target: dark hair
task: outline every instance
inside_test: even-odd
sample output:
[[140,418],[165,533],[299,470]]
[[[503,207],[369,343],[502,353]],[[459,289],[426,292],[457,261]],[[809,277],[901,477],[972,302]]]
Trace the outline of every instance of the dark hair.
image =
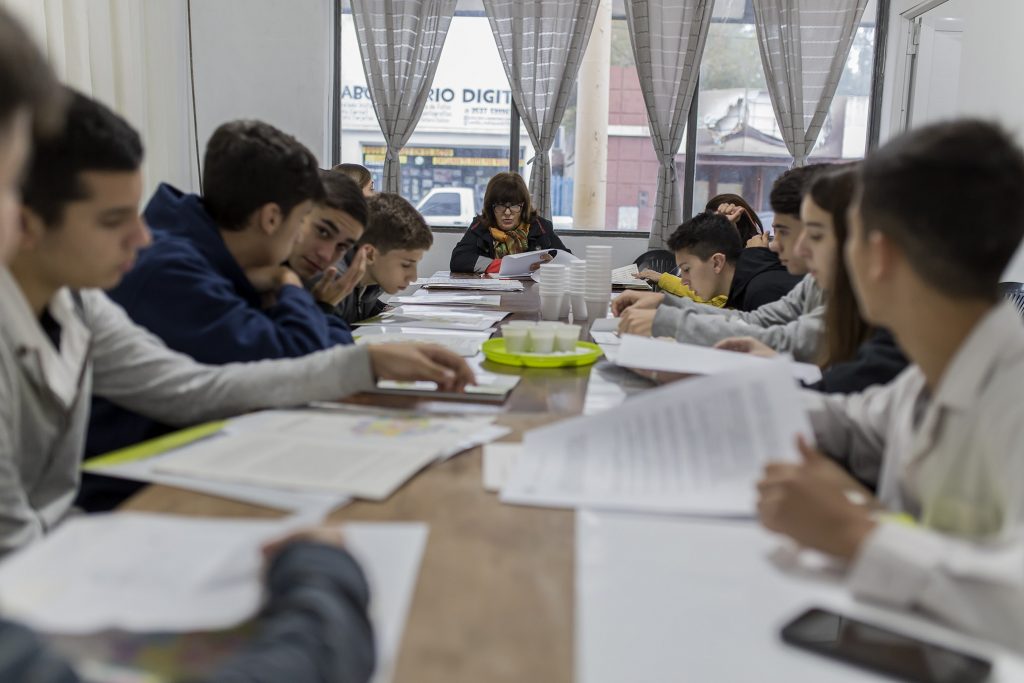
[[397,194],[389,193],[379,193],[367,199],[369,215],[365,230],[358,244],[370,244],[383,253],[396,249],[429,249],[433,241],[432,232],[422,216],[409,202]]
[[1018,199],[1024,184],[1024,152],[1000,126],[979,120],[961,120],[930,125],[905,133],[866,158],[861,173],[861,215],[866,232],[879,231],[901,246],[911,267],[926,283],[955,297],[997,299],[997,287],[1001,274],[1024,237],[1024,204]]
[[344,212],[349,215],[361,225],[365,226],[368,218],[367,202],[359,186],[348,175],[332,170],[330,171],[320,171],[320,178],[324,189],[325,195],[321,202],[324,206]]
[[312,153],[293,137],[264,122],[253,120],[239,120],[223,124],[216,129],[207,145],[204,158],[203,187],[203,202],[208,212],[222,229],[241,230],[254,212],[266,204],[277,204],[286,216],[298,205],[306,200],[321,201],[324,195],[317,162]]
[[871,334],[872,328],[861,316],[842,253],[848,234],[847,212],[855,194],[857,185],[858,164],[844,164],[816,176],[806,193],[814,203],[830,214],[837,251],[835,256],[832,279],[826,286],[827,294],[827,303],[825,311],[825,335],[820,354],[820,364],[823,368],[853,359],[858,349]]
[[64,92],[44,57],[20,23],[5,10],[0,9],[0,127],[6,127],[14,113],[24,107],[30,110],[37,133],[56,133],[62,123],[65,101]]
[[752,207],[739,194],[727,193],[717,195],[709,200],[704,209],[710,212],[715,211],[723,204],[730,203],[742,208],[744,212],[735,225],[739,232],[741,241],[745,247],[747,241],[757,235],[764,233],[763,225],[759,217]]
[[334,166],[331,170],[345,175],[353,180],[358,186],[360,190],[372,181],[372,174],[367,168],[359,164],[351,163],[341,163]]
[[684,250],[693,254],[703,261],[707,261],[714,253],[723,253],[729,263],[734,263],[739,258],[743,245],[736,227],[723,215],[716,212],[703,212],[682,223],[667,240],[667,247],[673,251]]
[[68,90],[68,104],[64,128],[59,134],[44,136],[34,141],[34,148],[23,188],[23,203],[39,215],[47,226],[58,226],[61,222],[65,205],[69,202],[88,198],[88,191],[81,181],[80,173],[93,171],[108,172],[133,172],[140,168],[143,158],[143,147],[138,132],[120,116],[101,103],[75,91]]
[[776,179],[770,191],[769,202],[774,213],[781,214],[799,215],[801,200],[806,189],[818,174],[828,169],[830,164],[818,163],[789,169]]
[[487,184],[484,196],[482,212],[478,217],[485,227],[492,228],[497,226],[494,217],[494,205],[502,203],[512,204],[521,203],[523,207],[520,216],[521,223],[530,223],[536,215],[531,203],[530,193],[523,178],[516,172],[500,172],[493,176]]

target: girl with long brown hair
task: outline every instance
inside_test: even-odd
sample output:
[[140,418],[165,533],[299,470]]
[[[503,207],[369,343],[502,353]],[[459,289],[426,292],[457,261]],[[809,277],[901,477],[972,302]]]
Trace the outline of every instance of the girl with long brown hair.
[[[827,393],[854,393],[873,385],[888,383],[906,367],[907,360],[887,330],[872,327],[861,316],[843,257],[843,247],[848,235],[847,212],[856,190],[857,164],[847,164],[815,177],[802,199],[800,215],[805,230],[795,245],[797,253],[807,261],[810,273],[826,293],[825,333],[820,347],[818,363],[822,370],[822,380],[811,387]],[[763,355],[775,355],[774,350],[751,338],[731,338],[718,343],[715,347]]]

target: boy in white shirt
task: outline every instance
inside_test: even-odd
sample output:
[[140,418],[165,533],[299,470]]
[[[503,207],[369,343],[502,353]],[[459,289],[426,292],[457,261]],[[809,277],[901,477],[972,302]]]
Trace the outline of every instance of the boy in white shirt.
[[[873,324],[889,328],[913,364],[890,384],[849,396],[806,394],[818,449],[801,443],[802,464],[769,464],[760,485],[759,515],[765,527],[790,536],[799,543],[849,561],[849,586],[856,596],[900,608],[923,610],[961,629],[1024,649],[1024,401],[1024,327],[1013,308],[998,299],[997,279],[1024,236],[1024,205],[1011,199],[1024,189],[1024,152],[997,126],[977,121],[959,121],[920,128],[893,141],[864,161],[859,198],[853,204],[845,256],[862,315]],[[825,452],[867,481],[877,481],[877,498],[870,497]]]

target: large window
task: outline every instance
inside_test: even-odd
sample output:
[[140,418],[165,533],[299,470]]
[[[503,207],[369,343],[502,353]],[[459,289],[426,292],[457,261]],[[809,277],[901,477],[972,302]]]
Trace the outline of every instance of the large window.
[[[510,148],[511,93],[482,3],[460,0],[449,30],[429,98],[417,127],[401,154],[401,194],[418,207],[432,225],[466,226],[480,209],[486,184],[492,174],[509,168]],[[341,85],[342,161],[364,164],[374,174],[375,185],[380,186],[386,149],[367,89],[351,12],[344,11],[341,18]],[[527,149],[521,146],[520,159],[526,158]]]
[[[512,114],[510,90],[481,0],[459,0],[428,102],[415,133],[402,153],[402,193],[421,209],[431,224],[465,226],[481,208],[484,186],[495,172],[509,169]],[[621,0],[612,0],[612,31],[599,34],[610,43],[607,72],[585,74],[584,102],[573,94],[552,148],[552,213],[557,228],[648,231],[652,223],[658,170]],[[685,138],[675,159],[681,183],[692,182],[694,212],[701,210],[709,198],[720,193],[739,193],[759,211],[769,215],[768,195],[772,182],[793,163],[781,137],[767,90],[757,40],[751,0],[717,0],[701,67],[696,130],[696,167],[694,177],[685,179]],[[875,37],[876,0],[871,1],[863,15],[843,76],[811,159],[815,161],[838,161],[862,158],[866,146]],[[342,158],[366,164],[380,181],[385,149],[368,94],[350,14],[342,15]],[[533,150],[525,128],[519,127],[519,170],[529,179]],[[608,158],[603,173],[594,174],[593,150],[577,149],[577,135],[584,143],[597,138]],[[581,110],[604,101],[591,95],[596,87],[607,87],[607,117],[581,116]]]

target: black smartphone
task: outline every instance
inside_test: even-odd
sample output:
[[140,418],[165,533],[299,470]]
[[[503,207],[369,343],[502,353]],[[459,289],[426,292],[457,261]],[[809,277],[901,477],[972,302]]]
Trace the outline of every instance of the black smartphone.
[[784,626],[781,632],[782,641],[806,650],[912,683],[976,683],[987,680],[991,671],[991,662],[974,656],[921,640],[819,608],[811,608]]

